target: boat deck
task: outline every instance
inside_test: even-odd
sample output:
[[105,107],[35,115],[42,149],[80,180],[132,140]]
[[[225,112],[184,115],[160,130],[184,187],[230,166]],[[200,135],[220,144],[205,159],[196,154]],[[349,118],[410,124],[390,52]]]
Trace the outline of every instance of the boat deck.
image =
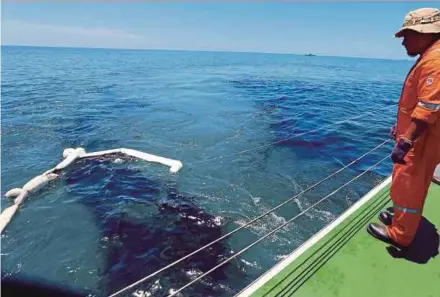
[[366,227],[369,222],[379,222],[377,216],[380,211],[390,205],[389,189],[390,177],[380,185],[371,191],[336,220],[314,236],[290,255],[245,289],[237,296],[267,297],[272,296],[285,297],[289,296],[308,297],[353,297],[389,296],[410,297],[418,296],[429,297],[440,297],[440,263],[439,248],[440,206],[440,185],[431,184],[424,211],[424,216],[413,244],[405,254],[374,238],[366,232]]

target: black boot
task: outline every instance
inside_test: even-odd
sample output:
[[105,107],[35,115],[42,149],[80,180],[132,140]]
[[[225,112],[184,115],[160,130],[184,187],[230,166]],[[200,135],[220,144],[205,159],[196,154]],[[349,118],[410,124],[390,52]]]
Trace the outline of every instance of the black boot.
[[379,220],[385,225],[387,226],[391,225],[394,214],[389,212],[388,209],[385,211],[380,212],[379,216]]
[[381,225],[374,223],[370,223],[367,228],[367,232],[374,237],[384,242],[394,246],[400,249],[404,249],[406,248],[397,243],[392,239],[389,236],[386,229],[386,226]]

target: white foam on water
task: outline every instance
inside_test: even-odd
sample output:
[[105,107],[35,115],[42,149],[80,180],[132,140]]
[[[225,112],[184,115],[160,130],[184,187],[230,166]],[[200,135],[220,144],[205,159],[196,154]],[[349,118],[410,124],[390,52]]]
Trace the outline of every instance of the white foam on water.
[[203,272],[201,270],[197,269],[189,269],[191,270],[186,270],[185,273],[190,279],[194,279],[203,274]]
[[162,287],[159,281],[157,279],[151,287],[149,291],[143,290],[137,290],[131,294],[133,295],[131,296],[138,297],[149,297],[154,296],[155,293],[162,289]]
[[257,268],[260,269],[261,267],[258,263],[257,261],[250,262],[245,260],[246,259],[241,259],[240,261],[244,263],[244,264],[253,268]]

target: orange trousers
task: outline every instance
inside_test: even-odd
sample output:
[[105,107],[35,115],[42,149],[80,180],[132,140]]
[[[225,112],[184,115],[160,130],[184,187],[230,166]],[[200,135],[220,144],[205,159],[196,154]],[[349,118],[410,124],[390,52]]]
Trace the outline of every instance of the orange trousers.
[[421,219],[424,205],[428,190],[436,167],[440,162],[440,141],[439,136],[428,132],[423,135],[415,142],[413,147],[405,158],[407,165],[394,164],[390,193],[394,206],[394,210],[395,214],[391,225],[387,227],[388,235],[396,242],[404,246],[409,246],[414,238]]

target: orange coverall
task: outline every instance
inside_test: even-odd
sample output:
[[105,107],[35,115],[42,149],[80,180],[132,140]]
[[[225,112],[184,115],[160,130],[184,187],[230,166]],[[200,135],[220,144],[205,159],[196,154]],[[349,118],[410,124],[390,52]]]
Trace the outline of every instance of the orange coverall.
[[440,39],[425,51],[420,57],[409,73],[404,85],[399,102],[397,118],[396,139],[403,135],[409,127],[412,118],[420,119],[428,123],[428,127],[414,143],[412,148],[405,157],[406,165],[394,164],[390,194],[394,205],[395,214],[391,225],[387,227],[388,234],[395,242],[408,247],[413,240],[420,222],[427,192],[431,182],[436,167],[440,162]]

